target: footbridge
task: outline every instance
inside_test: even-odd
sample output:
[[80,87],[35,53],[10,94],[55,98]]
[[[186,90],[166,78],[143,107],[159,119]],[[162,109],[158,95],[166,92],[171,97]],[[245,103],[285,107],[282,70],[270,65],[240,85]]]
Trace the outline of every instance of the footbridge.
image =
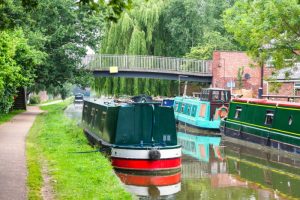
[[210,83],[212,81],[212,77],[211,66],[212,62],[207,60],[199,60],[182,58],[166,57],[153,56],[133,55],[119,55],[97,54],[87,55],[83,60],[83,64],[86,69],[92,71],[95,76],[125,77],[152,78],[162,79],[175,80],[179,79],[184,80]]

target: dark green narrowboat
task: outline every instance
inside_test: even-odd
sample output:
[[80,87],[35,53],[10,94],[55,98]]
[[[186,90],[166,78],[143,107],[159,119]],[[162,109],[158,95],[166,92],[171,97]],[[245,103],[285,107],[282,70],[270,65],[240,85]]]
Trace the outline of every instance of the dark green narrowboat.
[[176,126],[173,108],[161,106],[160,103],[121,103],[94,101],[85,101],[83,107],[82,124],[85,134],[94,141],[102,146],[109,147],[112,164],[115,168],[129,170],[163,170],[180,169],[181,165],[181,146],[177,144]]
[[235,99],[230,103],[228,117],[222,120],[220,127],[222,134],[232,137],[252,142],[295,153],[300,154],[300,104],[298,103],[283,102],[271,101],[263,99]]

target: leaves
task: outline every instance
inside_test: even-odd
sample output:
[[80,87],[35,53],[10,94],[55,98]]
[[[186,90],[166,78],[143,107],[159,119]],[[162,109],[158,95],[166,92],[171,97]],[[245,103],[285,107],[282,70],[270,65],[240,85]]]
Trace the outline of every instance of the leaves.
[[243,45],[247,47],[249,54],[254,58],[260,61],[265,60],[270,57],[272,57],[275,63],[275,68],[280,68],[289,66],[293,63],[286,63],[284,59],[291,59],[295,61],[300,59],[296,52],[296,50],[300,49],[300,17],[300,4],[295,0],[269,0],[247,1],[238,0],[233,7],[227,10],[224,15],[225,26],[228,31],[234,34],[235,39]]

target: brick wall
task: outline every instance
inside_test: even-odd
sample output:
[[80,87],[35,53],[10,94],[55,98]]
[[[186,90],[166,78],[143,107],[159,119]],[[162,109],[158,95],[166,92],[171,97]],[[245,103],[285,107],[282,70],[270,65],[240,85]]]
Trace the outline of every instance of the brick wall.
[[[253,92],[253,97],[256,97],[261,83],[261,68],[244,52],[219,51],[215,51],[213,54],[212,71],[213,76],[212,85],[214,87],[224,88],[229,89],[227,83],[233,81],[235,82],[235,88],[232,89],[238,89],[238,82],[237,80],[238,70],[240,67],[244,67],[244,73],[242,81],[243,85],[241,89],[245,89]],[[273,69],[271,68],[264,67],[264,77],[271,75]],[[245,78],[245,74],[248,74],[250,78],[248,79]],[[263,91],[266,93],[266,90]]]

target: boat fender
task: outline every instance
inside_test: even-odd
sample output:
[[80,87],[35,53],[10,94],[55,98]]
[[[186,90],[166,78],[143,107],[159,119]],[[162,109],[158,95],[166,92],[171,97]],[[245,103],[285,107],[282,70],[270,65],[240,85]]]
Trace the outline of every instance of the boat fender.
[[159,151],[155,149],[151,149],[149,152],[149,158],[152,160],[157,160],[161,158],[161,155]]

